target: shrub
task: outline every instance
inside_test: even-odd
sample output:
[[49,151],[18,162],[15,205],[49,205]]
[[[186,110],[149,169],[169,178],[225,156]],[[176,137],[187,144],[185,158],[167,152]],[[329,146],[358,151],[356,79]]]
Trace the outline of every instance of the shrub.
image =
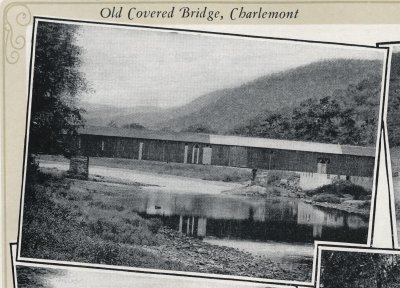
[[281,191],[279,189],[273,188],[272,190],[272,194],[275,196],[281,196]]
[[44,288],[49,286],[46,280],[48,276],[57,276],[56,270],[54,270],[43,268],[34,267],[20,266],[16,266],[16,274],[19,288],[28,288],[32,287],[39,288]]
[[279,181],[280,183],[281,179],[285,179],[289,181],[290,182],[296,182],[296,181],[299,177],[299,175],[298,174],[294,172],[282,171],[269,171],[268,173],[267,180],[267,184],[271,184],[275,183]]
[[275,173],[272,172],[268,174],[268,177],[267,184],[271,184],[277,181],[280,181],[281,179],[281,175],[279,175]]
[[340,204],[341,202],[340,198],[338,196],[331,194],[322,194],[314,196],[313,200],[316,202],[324,202],[336,204]]
[[92,193],[88,193],[86,194],[81,198],[85,201],[92,201],[93,200],[93,196]]
[[[238,172],[234,171],[230,172],[232,173],[224,173],[222,176],[222,181],[225,182],[237,182],[241,180],[242,178],[239,174]],[[214,180],[220,180],[218,176],[216,176]]]
[[355,200],[357,200],[362,196],[367,196],[371,195],[371,193],[367,191],[364,187],[354,184],[350,181],[346,180],[338,180],[333,184],[335,184],[338,190],[343,194],[348,194],[353,196]]
[[122,205],[116,205],[115,208],[118,212],[121,212],[125,210],[125,207]]
[[372,196],[373,195],[364,195],[360,196],[358,200],[371,200]]
[[371,201],[365,201],[363,202],[358,204],[357,207],[360,209],[370,209],[371,205]]
[[330,194],[335,195],[338,197],[343,197],[344,194],[347,194],[352,195],[355,200],[359,200],[362,197],[368,197],[371,193],[361,186],[353,184],[353,183],[347,180],[338,180],[330,184],[324,185],[315,189],[306,191],[307,196],[312,196],[322,194]]
[[162,222],[161,220],[157,218],[153,218],[153,219],[148,220],[148,224],[149,230],[153,233],[157,233],[162,226]]
[[[123,244],[141,245],[155,245],[161,243],[161,236],[156,234],[163,224],[158,219],[145,220],[137,214],[126,210],[117,205],[112,205],[113,210],[109,210],[111,206],[105,205],[100,201],[92,201],[87,207],[83,200],[94,196],[90,193],[81,194],[79,190],[69,190],[69,180],[55,181],[51,177],[42,184],[28,183],[26,193],[31,196],[32,201],[24,201],[24,216],[22,238],[23,238],[21,250],[22,255],[35,258],[43,258],[57,260],[69,260],[111,264],[121,263],[126,265],[143,263],[141,259],[121,259],[124,253],[120,250]],[[156,262],[157,258],[151,254],[145,256],[152,259],[148,260]],[[79,200],[65,200],[72,195]],[[180,266],[174,262],[171,267]],[[161,265],[169,266],[165,262]]]

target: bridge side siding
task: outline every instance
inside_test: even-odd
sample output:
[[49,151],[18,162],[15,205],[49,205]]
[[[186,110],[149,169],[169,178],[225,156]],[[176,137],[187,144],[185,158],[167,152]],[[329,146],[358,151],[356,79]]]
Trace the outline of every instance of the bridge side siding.
[[[250,147],[221,145],[211,145],[212,150],[211,165],[240,167],[249,168],[256,168],[268,170],[279,170],[317,173],[317,164],[319,158],[329,159],[327,174],[372,177],[374,168],[374,157],[310,152]],[[183,163],[184,157],[185,146],[189,147],[187,157],[188,163],[192,163],[192,153],[195,146],[199,147],[199,164],[202,164],[203,155],[203,147],[210,146],[206,143],[199,143],[164,140],[142,139],[108,136],[88,135],[79,135],[81,138],[80,154],[85,156],[98,157],[108,157],[138,159],[139,147],[140,143],[143,143],[142,160]]]

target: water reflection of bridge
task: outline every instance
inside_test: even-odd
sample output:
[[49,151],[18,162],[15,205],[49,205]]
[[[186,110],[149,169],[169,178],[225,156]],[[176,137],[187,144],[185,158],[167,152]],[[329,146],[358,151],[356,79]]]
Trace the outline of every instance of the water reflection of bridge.
[[142,199],[136,202],[133,210],[149,215],[159,215],[167,225],[182,233],[201,237],[210,236],[222,238],[251,239],[260,241],[273,240],[288,241],[311,242],[316,239],[331,241],[340,241],[360,243],[366,242],[368,221],[359,216],[336,210],[322,209],[295,199],[262,199],[238,197],[232,197],[224,195],[196,195],[161,193],[154,192],[141,195]]
[[196,236],[201,238],[206,236],[206,234],[207,218],[191,216],[184,217],[183,215],[179,216],[179,222],[178,231],[181,233],[186,233],[187,235],[191,235]]
[[341,227],[353,230],[360,228],[368,228],[368,222],[364,219],[357,215],[352,214],[348,213],[336,213],[332,210],[328,212],[329,209],[316,208],[311,205],[300,202],[298,204],[298,213],[297,222],[300,224],[308,224],[313,226],[313,236],[317,238],[322,237],[322,227],[340,228]]

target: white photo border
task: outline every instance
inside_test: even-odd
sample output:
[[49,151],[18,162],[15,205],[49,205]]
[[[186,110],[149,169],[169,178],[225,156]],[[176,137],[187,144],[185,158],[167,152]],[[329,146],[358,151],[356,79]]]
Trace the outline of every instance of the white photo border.
[[289,286],[297,285],[304,286],[313,286],[317,277],[318,247],[318,243],[325,243],[328,245],[335,242],[321,242],[315,241],[311,282],[307,282],[288,280],[280,280],[238,276],[166,270],[109,265],[43,259],[27,258],[20,255],[24,201],[29,132],[33,77],[34,58],[35,54],[36,30],[38,22],[53,22],[71,24],[91,25],[111,27],[111,26],[129,29],[139,29],[151,31],[158,31],[175,32],[189,34],[201,34],[211,36],[219,36],[249,39],[260,39],[283,42],[292,42],[314,45],[329,45],[335,47],[342,47],[370,49],[376,51],[382,51],[383,60],[380,102],[379,117],[377,128],[377,136],[373,182],[368,234],[367,243],[354,245],[350,243],[342,243],[340,244],[367,248],[373,246],[373,232],[375,216],[376,213],[375,208],[377,192],[377,181],[378,177],[381,142],[384,128],[384,124],[383,117],[386,112],[386,94],[387,71],[389,52],[389,48],[364,45],[330,42],[269,37],[236,34],[171,28],[161,27],[90,21],[34,16],[33,21],[30,64],[29,71],[29,91],[26,118],[26,123],[21,194],[19,216],[16,260],[21,263],[39,264],[44,263],[51,265],[103,269],[119,271],[128,271],[152,274],[159,274],[177,276],[198,277],[206,279],[214,279],[244,281],[248,282]]

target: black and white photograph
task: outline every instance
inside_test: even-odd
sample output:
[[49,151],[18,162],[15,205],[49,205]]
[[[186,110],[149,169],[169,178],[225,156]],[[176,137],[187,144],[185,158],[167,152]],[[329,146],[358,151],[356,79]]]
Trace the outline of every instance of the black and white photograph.
[[390,45],[384,45],[390,47],[391,53],[390,78],[389,82],[388,93],[387,124],[387,131],[390,151],[393,188],[393,192],[395,203],[396,217],[397,239],[399,239],[400,231],[400,179],[399,175],[400,171],[400,43]]
[[117,271],[94,268],[85,268],[60,265],[24,263],[16,260],[17,243],[11,243],[10,248],[12,260],[13,280],[13,288],[82,288],[112,288],[116,287],[121,288],[145,288],[149,287],[158,288],[174,288],[178,287],[185,288],[205,288],[209,287],[226,288],[302,288],[297,286],[280,284],[272,284],[244,282],[224,280],[224,281],[212,279],[193,278],[140,273],[124,271]]
[[296,286],[265,286],[265,284],[257,284],[238,282],[215,280],[209,280],[178,277],[149,275],[130,272],[111,272],[102,270],[98,271],[85,269],[73,269],[62,267],[41,267],[25,265],[16,265],[16,274],[17,284],[15,288],[84,288],[144,288],[150,287],[159,288],[174,288],[178,287],[187,288],[205,288],[209,287],[224,288],[263,288],[267,287],[276,288],[293,288]]
[[366,250],[347,249],[343,250],[321,250],[321,268],[320,273],[319,288],[335,288],[339,287],[346,288],[396,288],[400,287],[400,251],[392,250],[385,250],[383,251],[374,249]]
[[375,47],[256,37],[163,28],[98,24],[35,18],[26,140],[24,183],[21,204],[18,257],[22,259],[118,266],[176,274],[246,279],[312,282],[316,240],[367,245],[370,240],[370,219],[376,171],[377,139],[380,132],[386,50]]

